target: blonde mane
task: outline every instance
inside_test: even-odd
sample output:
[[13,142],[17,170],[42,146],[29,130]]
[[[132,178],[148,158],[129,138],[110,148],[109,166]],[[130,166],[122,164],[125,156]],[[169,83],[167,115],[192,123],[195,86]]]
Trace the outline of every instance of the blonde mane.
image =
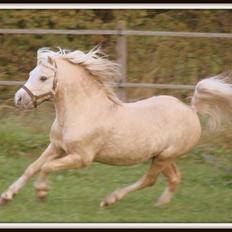
[[109,85],[109,82],[117,79],[120,74],[119,71],[119,66],[118,64],[107,59],[105,54],[101,50],[99,47],[95,47],[89,51],[90,52],[85,53],[79,50],[72,51],[64,49],[59,48],[59,51],[55,52],[47,48],[42,48],[37,51],[37,62],[42,64],[53,69],[55,68],[48,62],[48,57],[57,58],[61,57],[66,60],[74,64],[77,64],[85,68],[94,78],[101,86],[109,99],[114,102],[118,104],[122,103],[118,98],[112,89]]

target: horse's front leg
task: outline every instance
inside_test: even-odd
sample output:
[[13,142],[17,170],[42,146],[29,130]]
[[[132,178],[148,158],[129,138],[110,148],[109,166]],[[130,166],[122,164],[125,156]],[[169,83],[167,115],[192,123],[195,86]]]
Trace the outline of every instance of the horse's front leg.
[[48,176],[44,174],[43,174],[40,172],[36,180],[34,185],[36,193],[36,195],[37,199],[42,201],[45,200],[48,194],[49,189],[48,180]]
[[37,198],[42,200],[46,198],[48,193],[48,186],[47,181],[48,175],[49,173],[61,170],[70,169],[77,169],[82,168],[87,166],[92,162],[92,158],[86,154],[85,156],[82,156],[76,153],[72,154],[70,154],[60,158],[46,162],[41,168],[41,170],[36,181],[35,186],[37,193]]
[[38,172],[45,162],[46,162],[53,159],[58,155],[55,148],[53,144],[49,144],[49,145],[46,150],[42,153],[42,155],[27,168],[22,176],[9,187],[6,191],[1,194],[0,199],[0,205],[3,205],[12,199],[17,192],[21,189],[36,172]]
[[52,160],[48,162],[47,162],[41,167],[41,171],[39,175],[48,174],[51,172],[53,172],[68,169],[75,169],[82,168],[87,166],[91,163],[92,159],[90,160],[86,159],[86,157],[82,157],[82,156],[76,153],[72,154],[70,154],[58,159]]

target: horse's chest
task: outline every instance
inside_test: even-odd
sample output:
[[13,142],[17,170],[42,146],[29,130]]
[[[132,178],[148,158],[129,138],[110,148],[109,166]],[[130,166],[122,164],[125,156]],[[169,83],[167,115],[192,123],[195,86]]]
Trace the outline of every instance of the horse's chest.
[[54,131],[51,131],[50,140],[53,145],[58,149],[62,149],[62,150],[66,151],[67,148],[63,140],[63,138],[62,133],[57,133],[57,130],[55,134]]

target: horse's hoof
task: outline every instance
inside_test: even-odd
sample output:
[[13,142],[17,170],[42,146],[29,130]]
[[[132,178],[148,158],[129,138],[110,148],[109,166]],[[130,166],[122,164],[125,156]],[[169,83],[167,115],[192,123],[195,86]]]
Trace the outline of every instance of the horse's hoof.
[[110,205],[106,203],[108,202],[103,201],[103,202],[100,203],[100,207],[103,208],[105,208]]
[[37,191],[37,196],[36,196],[38,201],[41,202],[42,202],[46,201],[48,193],[47,191],[39,191],[38,193]]
[[171,201],[169,200],[159,200],[153,205],[156,207],[160,207],[166,205]]
[[101,208],[104,208],[105,207],[103,202],[101,202],[100,205]]
[[1,197],[0,200],[0,206],[3,206],[7,204],[9,200]]
[[170,203],[172,195],[170,194],[166,194],[168,193],[164,194],[157,200],[157,201],[154,206],[159,206],[168,205],[166,204]]
[[105,198],[106,199],[101,202],[100,207],[105,208],[103,207],[107,207],[114,204],[119,200],[116,194],[113,194],[109,195],[109,196]]

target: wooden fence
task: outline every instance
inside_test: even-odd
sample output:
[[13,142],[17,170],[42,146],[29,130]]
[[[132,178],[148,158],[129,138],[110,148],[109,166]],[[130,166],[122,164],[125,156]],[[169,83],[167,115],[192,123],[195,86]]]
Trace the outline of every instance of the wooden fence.
[[[120,65],[121,69],[121,74],[119,78],[116,83],[111,84],[118,89],[118,93],[120,98],[124,100],[126,99],[126,95],[125,88],[145,88],[168,89],[187,89],[191,90],[195,87],[191,85],[171,84],[159,84],[137,83],[129,83],[126,81],[127,71],[127,36],[149,36],[180,37],[203,38],[217,38],[232,39],[232,33],[215,33],[193,32],[176,32],[154,31],[146,31],[130,30],[126,30],[126,26],[124,21],[119,21],[117,25],[115,30],[72,30],[50,29],[0,29],[0,34],[36,34],[43,35],[47,34],[62,35],[102,35],[117,36],[116,50],[117,54],[117,61]],[[0,81],[0,85],[4,86],[21,85],[25,82],[19,81]]]
[[[146,88],[163,89],[186,89],[190,90],[194,89],[194,85],[190,85],[174,84],[161,84],[143,83],[132,83],[122,82],[120,83],[109,83],[112,87],[121,88]],[[19,86],[25,84],[25,82],[23,81],[8,81],[0,80],[0,86]]]

